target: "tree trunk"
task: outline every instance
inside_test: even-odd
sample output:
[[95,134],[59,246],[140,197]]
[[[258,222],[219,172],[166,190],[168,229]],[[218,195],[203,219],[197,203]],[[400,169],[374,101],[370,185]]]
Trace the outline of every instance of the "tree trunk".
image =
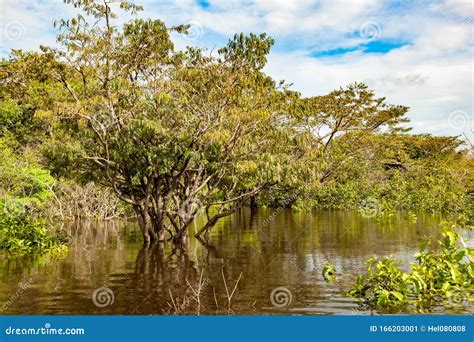
[[149,244],[154,241],[158,240],[158,236],[155,231],[151,218],[145,206],[140,205],[135,208],[139,216],[139,221],[140,227],[144,240],[145,244]]
[[196,211],[194,207],[190,206],[189,208],[189,212],[183,213],[177,221],[170,214],[165,212],[165,209],[159,206],[154,206],[148,205],[146,202],[133,206],[139,218],[140,228],[144,239],[144,243],[147,245],[154,242],[164,242],[166,236],[165,217],[168,217],[174,227],[176,232],[174,233],[170,230],[167,231],[170,232],[173,242],[178,243],[182,243],[186,241],[188,237],[188,230],[189,226],[194,220],[196,216]]
[[164,242],[165,240],[165,230],[163,221],[162,217],[163,217],[162,213],[153,213],[153,215],[150,215],[151,219],[152,226],[158,242]]
[[254,196],[250,197],[250,208],[252,209],[256,209],[258,207],[257,198],[256,200],[256,195],[252,195]]

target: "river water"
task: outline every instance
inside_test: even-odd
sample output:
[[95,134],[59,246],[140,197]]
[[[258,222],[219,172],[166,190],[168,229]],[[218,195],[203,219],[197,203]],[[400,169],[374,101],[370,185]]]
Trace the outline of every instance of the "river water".
[[[404,261],[404,266],[408,267],[422,240],[429,238],[435,240],[440,236],[438,224],[441,219],[440,215],[418,214],[416,219],[403,212],[399,212],[389,219],[381,221],[362,217],[358,212],[342,211],[315,211],[308,213],[296,213],[289,210],[258,209],[243,211],[220,221],[206,241],[200,242],[191,237],[185,247],[178,248],[169,243],[163,249],[158,246],[144,247],[136,222],[81,223],[64,225],[72,239],[68,256],[60,260],[52,260],[47,256],[11,257],[0,253],[0,314],[118,314],[153,315],[170,314],[207,314],[234,315],[277,314],[358,315],[381,314],[362,309],[356,300],[342,295],[353,283],[357,274],[365,272],[364,260],[374,255],[391,255]],[[471,314],[474,310],[463,303],[449,304],[424,308],[405,307],[389,313]],[[321,274],[325,260],[336,265],[337,278],[331,285],[325,282]],[[199,218],[191,229],[196,229],[203,223]]]

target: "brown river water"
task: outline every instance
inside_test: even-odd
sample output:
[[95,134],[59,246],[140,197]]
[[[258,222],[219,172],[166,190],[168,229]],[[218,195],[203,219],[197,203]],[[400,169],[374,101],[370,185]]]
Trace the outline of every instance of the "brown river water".
[[[297,315],[360,315],[381,314],[362,309],[356,299],[341,295],[349,289],[357,274],[366,272],[365,260],[373,255],[398,257],[408,267],[422,240],[427,238],[436,239],[441,235],[438,226],[440,215],[418,214],[416,221],[404,212],[398,212],[391,219],[382,221],[362,217],[358,212],[342,211],[315,211],[307,213],[296,213],[289,210],[258,209],[242,211],[219,222],[205,243],[190,237],[185,247],[178,248],[169,242],[164,248],[157,246],[143,247],[139,230],[135,222],[80,223],[64,225],[72,239],[68,255],[60,260],[52,260],[47,256],[13,257],[0,253],[0,314],[129,315],[195,314],[214,315],[270,315],[274,314]],[[421,308],[407,307],[388,313],[473,314],[473,308],[462,303]],[[331,285],[325,282],[321,274],[325,260],[335,264],[337,269],[337,278]],[[199,218],[192,229],[196,229],[203,223]],[[473,233],[464,232],[467,237]]]

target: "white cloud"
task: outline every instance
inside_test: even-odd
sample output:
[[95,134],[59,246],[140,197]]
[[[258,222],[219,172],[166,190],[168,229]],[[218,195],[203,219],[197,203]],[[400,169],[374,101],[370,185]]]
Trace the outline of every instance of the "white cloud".
[[[208,9],[201,8],[194,0],[144,1],[136,0],[146,8],[141,17],[161,18],[169,24],[195,22],[202,27],[202,32],[193,41],[181,36],[175,36],[178,49],[188,45],[197,45],[212,48],[223,44],[236,32],[267,32],[276,39],[276,45],[270,56],[266,72],[278,79],[284,79],[307,96],[322,94],[355,81],[365,81],[381,96],[386,96],[390,102],[411,106],[409,115],[415,132],[427,132],[437,134],[460,134],[461,127],[450,125],[449,115],[456,110],[466,113],[471,125],[461,128],[468,131],[474,122],[473,111],[473,35],[474,13],[472,1],[447,0],[443,1],[406,1],[402,0],[387,2],[373,0],[333,1],[238,0],[232,1],[210,0]],[[4,55],[9,48],[35,49],[40,44],[54,44],[54,33],[51,28],[53,17],[70,17],[75,10],[58,0],[0,0],[0,53]],[[383,54],[365,53],[359,50],[342,55],[319,58],[310,57],[310,52],[355,47],[368,41],[356,33],[366,23],[374,23],[379,26],[380,31],[376,37],[380,41],[406,42],[410,44]],[[119,21],[129,18],[123,15]]]
[[0,53],[4,55],[9,52],[12,48],[28,50],[38,49],[40,44],[54,44],[55,40],[55,35],[52,31],[52,27],[54,19],[71,16],[74,11],[71,6],[66,6],[61,0],[47,1],[9,0],[0,0]]

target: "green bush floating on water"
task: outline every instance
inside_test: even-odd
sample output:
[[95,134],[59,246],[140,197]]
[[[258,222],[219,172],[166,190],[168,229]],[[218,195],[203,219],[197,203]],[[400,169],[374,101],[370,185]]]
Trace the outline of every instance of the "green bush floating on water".
[[403,263],[399,260],[388,257],[381,259],[374,257],[367,260],[368,270],[367,275],[359,275],[353,287],[349,292],[350,296],[360,298],[366,307],[379,309],[393,307],[407,304],[422,305],[426,303],[435,303],[455,305],[466,305],[474,300],[474,249],[467,246],[461,236],[455,231],[447,230],[442,235],[439,252],[427,251],[427,240],[421,244],[419,252],[415,256],[416,262],[411,265],[411,269],[406,273],[398,267]]

